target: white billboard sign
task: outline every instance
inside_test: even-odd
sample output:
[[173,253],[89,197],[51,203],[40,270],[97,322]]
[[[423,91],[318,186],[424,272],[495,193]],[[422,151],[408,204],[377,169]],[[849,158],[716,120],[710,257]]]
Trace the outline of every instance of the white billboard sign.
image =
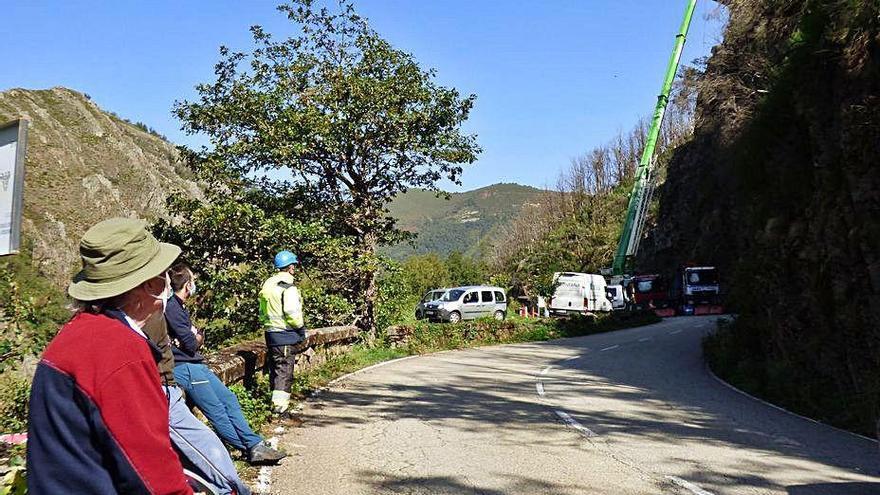
[[27,143],[27,129],[28,121],[22,119],[0,126],[0,256],[18,252],[20,245],[22,216],[25,158]]

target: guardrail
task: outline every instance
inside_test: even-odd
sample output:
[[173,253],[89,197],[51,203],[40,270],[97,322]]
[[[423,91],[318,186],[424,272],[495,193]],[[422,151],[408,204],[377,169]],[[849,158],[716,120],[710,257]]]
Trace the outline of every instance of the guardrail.
[[[305,340],[296,346],[295,351],[299,353],[296,365],[297,371],[311,369],[323,363],[329,358],[345,353],[359,340],[360,329],[353,326],[338,326],[307,330]],[[259,338],[234,345],[213,353],[206,358],[206,364],[227,385],[251,378],[257,370],[261,370],[265,363],[267,349],[263,339]]]

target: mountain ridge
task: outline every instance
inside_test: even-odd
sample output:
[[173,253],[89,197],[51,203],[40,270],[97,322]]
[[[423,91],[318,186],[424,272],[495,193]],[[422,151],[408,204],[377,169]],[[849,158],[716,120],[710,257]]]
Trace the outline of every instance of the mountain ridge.
[[503,182],[467,191],[447,193],[418,189],[412,189],[394,199],[388,206],[390,215],[397,220],[397,227],[418,234],[413,244],[405,243],[385,248],[382,252],[395,259],[403,259],[408,256],[433,252],[443,256],[455,251],[474,256],[479,255],[483,244],[520,213],[524,205],[537,203],[546,191],[530,186]]
[[[38,269],[58,287],[62,289],[79,266],[78,242],[85,230],[99,220],[113,216],[138,217],[150,220],[169,217],[164,202],[172,192],[181,192],[193,198],[203,198],[201,190],[179,158],[175,145],[143,123],[130,121],[96,105],[87,94],[63,86],[47,89],[14,88],[0,92],[0,122],[23,118],[30,120],[24,195],[23,247]],[[531,186],[501,182],[467,191],[439,193],[421,189],[411,189],[395,198],[387,207],[400,229],[418,234],[414,242],[385,247],[382,252],[398,261],[415,254],[435,252],[443,256],[455,251],[475,256],[480,253],[482,245],[518,214],[524,205],[537,202],[545,191]]]

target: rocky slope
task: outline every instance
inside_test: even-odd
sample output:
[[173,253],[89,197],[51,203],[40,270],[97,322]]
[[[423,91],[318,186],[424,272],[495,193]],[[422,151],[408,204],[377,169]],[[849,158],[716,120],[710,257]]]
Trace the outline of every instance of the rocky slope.
[[714,50],[699,92],[695,138],[677,151],[668,169],[668,179],[661,191],[657,226],[642,247],[639,264],[643,270],[665,270],[687,261],[720,265],[729,293],[729,305],[741,314],[738,323],[716,348],[718,361],[728,377],[741,385],[805,413],[860,431],[871,431],[880,409],[880,172],[880,5],[875,1],[831,2],[808,0],[761,1],[732,0],[724,42]]
[[186,170],[178,163],[175,147],[141,124],[135,125],[101,109],[84,94],[65,88],[54,88],[47,90],[13,89],[0,93],[0,122],[22,117],[30,119],[24,200],[24,241],[40,271],[59,286],[65,285],[70,275],[78,269],[77,246],[79,238],[90,225],[110,216],[128,216],[152,219],[166,215],[165,200],[171,191],[182,191],[194,197],[201,195],[197,184],[186,178]]

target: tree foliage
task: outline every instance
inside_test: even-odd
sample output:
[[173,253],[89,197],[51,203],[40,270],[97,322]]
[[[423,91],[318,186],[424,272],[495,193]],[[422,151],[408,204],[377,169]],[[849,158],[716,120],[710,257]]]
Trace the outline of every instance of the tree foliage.
[[480,261],[458,252],[453,252],[444,258],[434,253],[412,256],[402,263],[401,268],[402,275],[411,293],[420,297],[430,290],[439,288],[469,285],[478,285],[487,283],[489,276],[488,267]]
[[376,277],[381,265],[375,249],[406,238],[386,212],[389,201],[412,186],[436,191],[439,179],[458,181],[463,165],[473,162],[480,151],[475,137],[460,130],[476,99],[435,83],[435,71],[422,69],[412,55],[392,47],[357,14],[349,1],[342,1],[337,12],[318,7],[310,0],[298,0],[278,7],[300,30],[298,35],[278,41],[258,25],[251,28],[256,48],[248,54],[220,47],[221,59],[215,66],[216,82],[197,85],[197,100],[177,102],[174,111],[188,133],[205,135],[211,144],[198,150],[182,150],[191,168],[208,187],[208,205],[176,204],[185,219],[183,227],[168,225],[164,231],[178,230],[176,238],[188,247],[198,246],[200,261],[213,261],[212,274],[226,273],[245,264],[264,263],[271,251],[283,247],[301,250],[314,256],[323,281],[317,285],[353,305],[360,325],[371,330],[375,325]]
[[348,287],[356,271],[353,242],[350,238],[330,235],[326,224],[316,220],[298,220],[288,217],[284,211],[267,205],[262,208],[250,201],[242,201],[233,196],[227,199],[216,198],[209,204],[177,197],[170,202],[171,209],[186,219],[178,224],[161,221],[154,228],[159,237],[185,247],[185,258],[195,269],[198,277],[195,304],[190,304],[195,316],[208,331],[208,344],[213,347],[233,340],[239,334],[251,332],[259,328],[257,296],[262,283],[273,271],[271,260],[279,248],[291,249],[299,254],[302,268],[298,281],[305,299],[306,323],[311,326],[350,324],[354,319],[354,311],[350,302],[352,295]]

